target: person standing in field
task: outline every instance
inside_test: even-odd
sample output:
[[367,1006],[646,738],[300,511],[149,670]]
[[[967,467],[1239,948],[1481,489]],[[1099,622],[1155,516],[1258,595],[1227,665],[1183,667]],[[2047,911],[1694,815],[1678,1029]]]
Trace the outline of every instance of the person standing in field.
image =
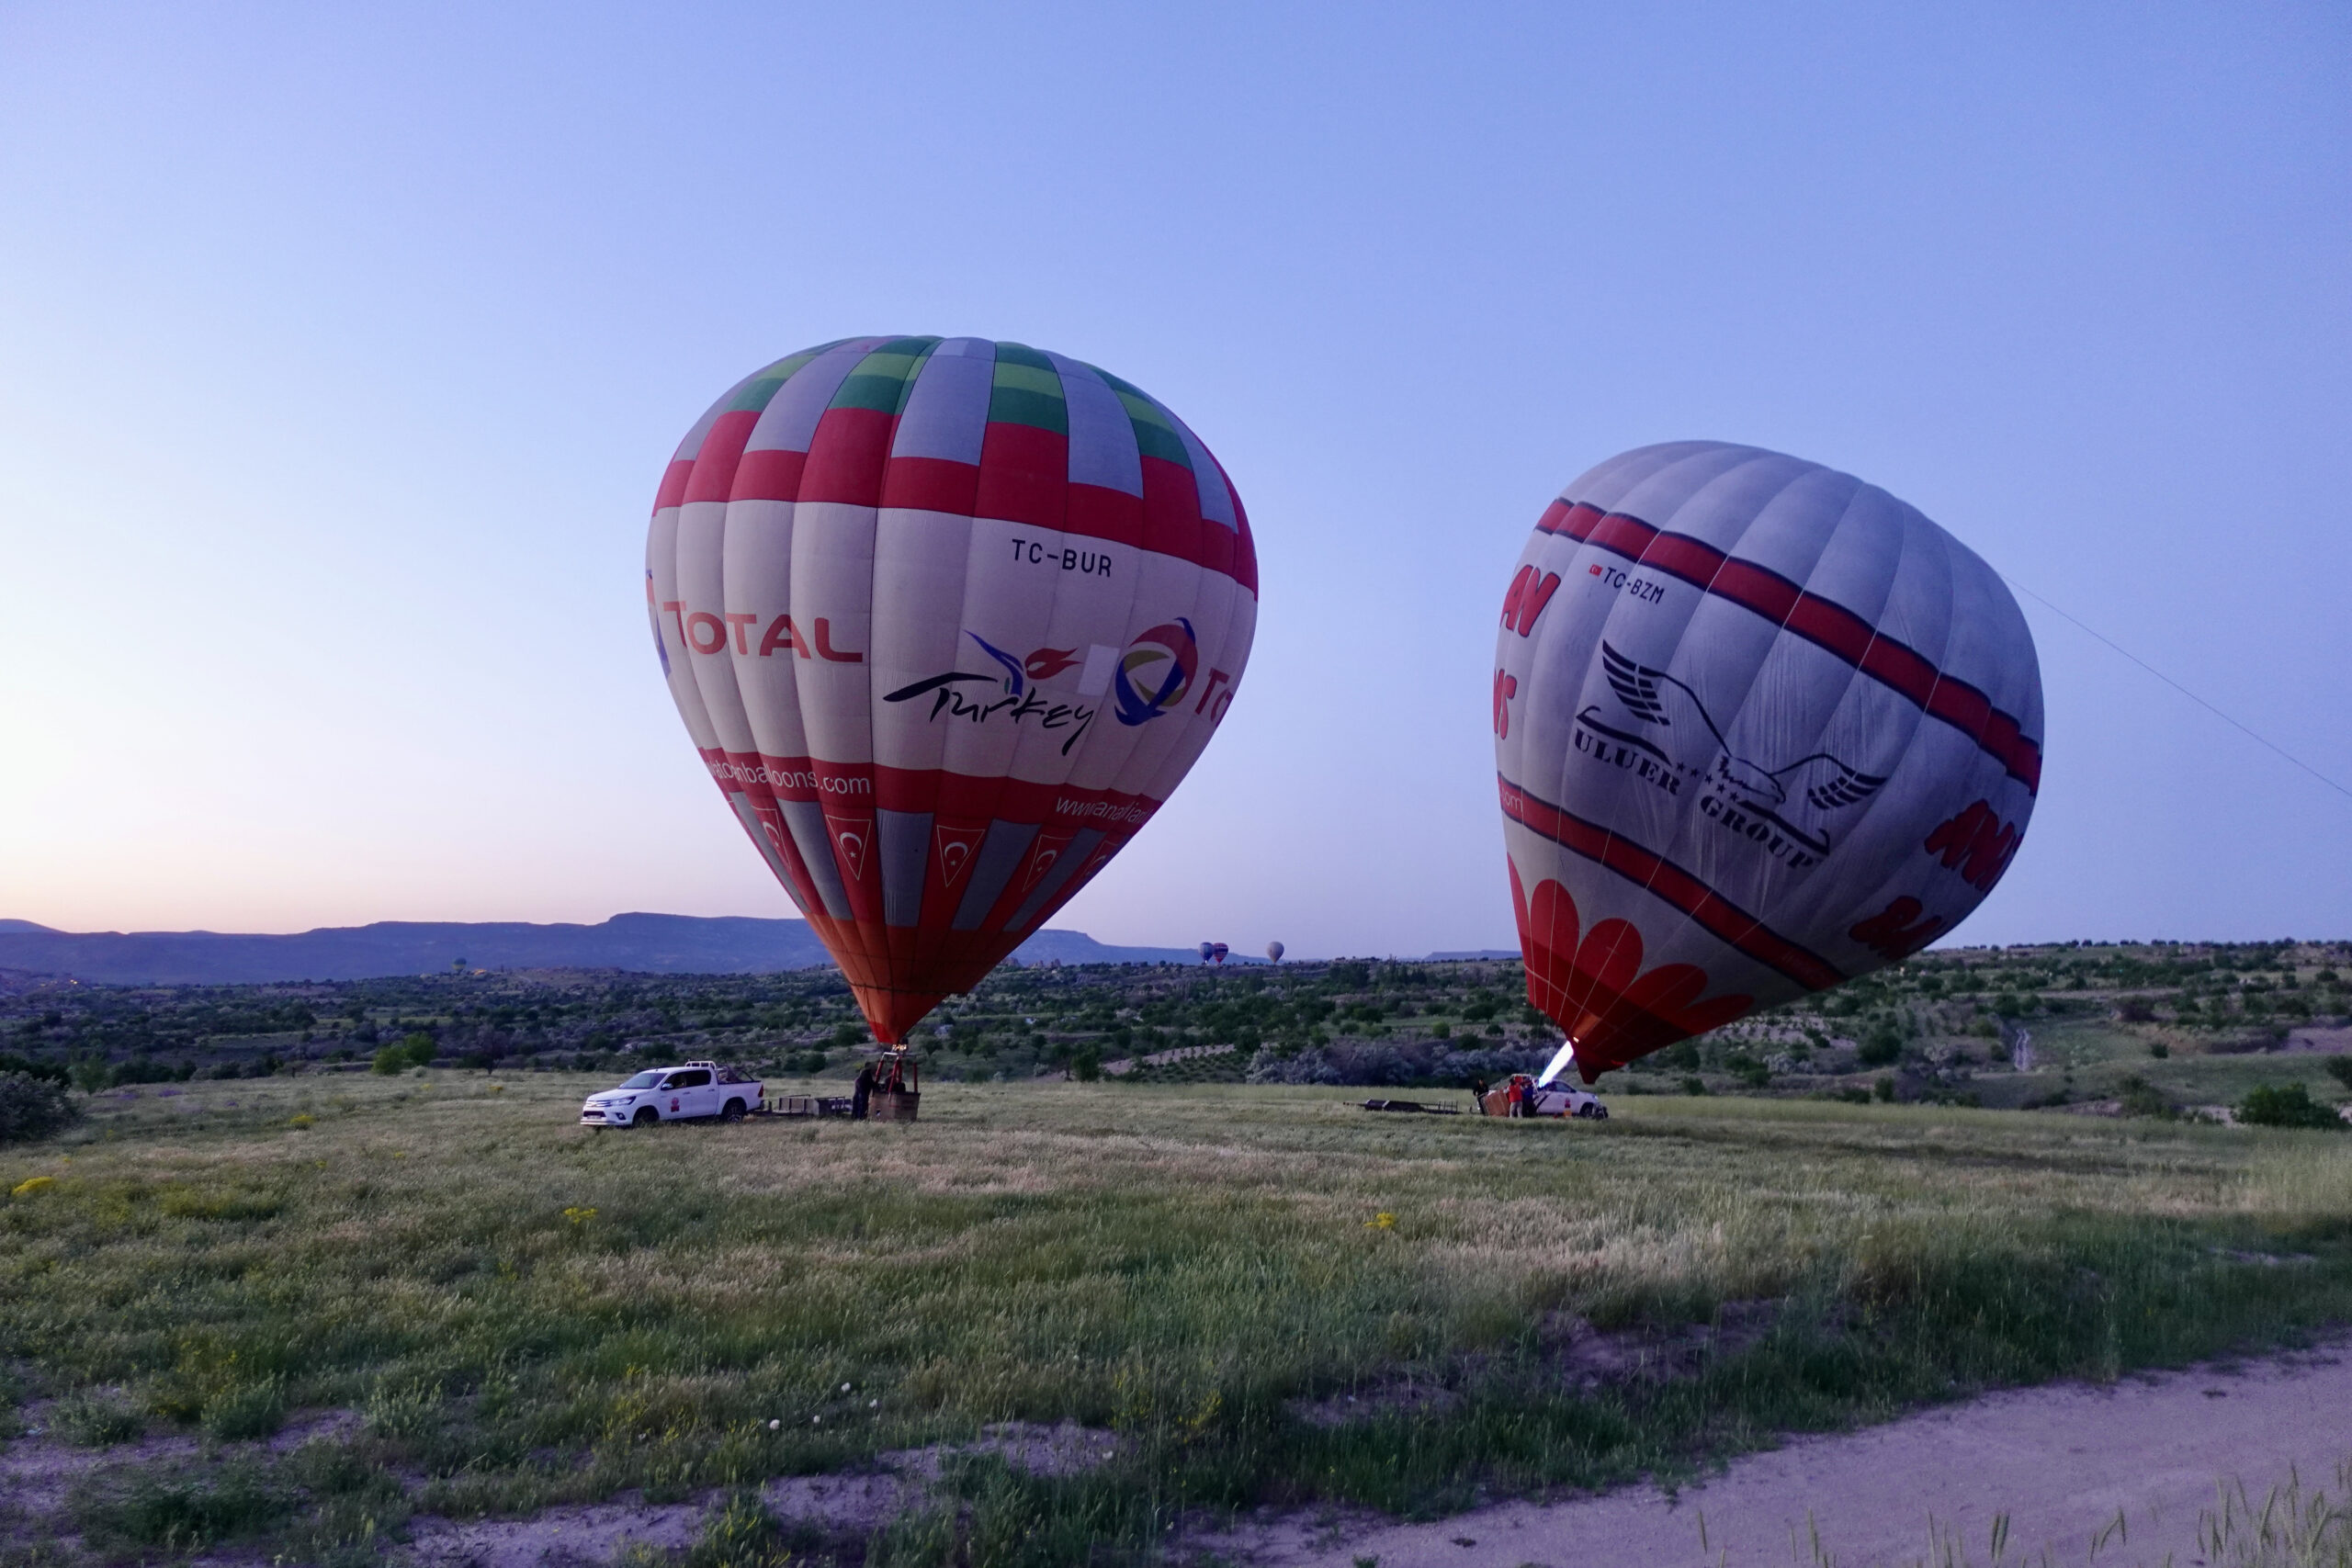
[[869,1063],[861,1066],[854,1081],[851,1113],[853,1121],[867,1119],[871,1094],[875,1082],[875,1074],[873,1065]]

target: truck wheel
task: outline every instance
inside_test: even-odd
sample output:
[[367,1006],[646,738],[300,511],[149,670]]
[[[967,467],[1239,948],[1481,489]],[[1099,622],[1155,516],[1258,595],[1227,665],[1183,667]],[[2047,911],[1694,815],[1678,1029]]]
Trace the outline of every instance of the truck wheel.
[[739,1099],[729,1099],[721,1113],[720,1120],[727,1122],[735,1122],[742,1121],[746,1114],[746,1109],[743,1102]]
[[1580,1119],[1598,1119],[1605,1114],[1597,1103],[1589,1103],[1577,1109],[1576,1115]]
[[653,1107],[643,1107],[637,1111],[631,1125],[640,1128],[650,1127],[657,1124],[660,1119],[658,1111]]

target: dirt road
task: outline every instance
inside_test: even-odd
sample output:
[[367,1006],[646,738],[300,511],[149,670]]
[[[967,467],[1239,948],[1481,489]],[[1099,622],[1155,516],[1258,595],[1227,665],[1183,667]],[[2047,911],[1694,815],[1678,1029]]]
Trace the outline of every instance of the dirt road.
[[1808,1438],[1735,1461],[1726,1472],[1672,1498],[1649,1486],[1550,1505],[1508,1503],[1430,1524],[1321,1527],[1308,1518],[1265,1521],[1212,1544],[1261,1568],[1610,1568],[1784,1567],[1832,1561],[1842,1568],[1939,1560],[1933,1539],[1959,1540],[1970,1562],[1986,1563],[1996,1515],[2008,1516],[2008,1561],[2088,1563],[2097,1540],[2099,1564],[2197,1563],[2199,1512],[2215,1506],[2217,1482],[2239,1480],[2256,1504],[2291,1472],[2336,1496],[2338,1466],[2352,1456],[2352,1342],[2327,1349],[2241,1367],[2132,1378],[2109,1387],[2064,1384],[2004,1393],[1852,1434]]

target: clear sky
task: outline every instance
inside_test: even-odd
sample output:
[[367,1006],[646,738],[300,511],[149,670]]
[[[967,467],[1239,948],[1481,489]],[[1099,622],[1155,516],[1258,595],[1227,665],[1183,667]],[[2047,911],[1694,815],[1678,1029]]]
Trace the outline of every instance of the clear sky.
[[[1057,349],[1116,370],[1182,412],[1234,475],[1257,528],[1264,591],[1256,655],[1221,736],[1157,822],[1057,921],[1115,942],[1285,941],[1301,955],[1511,944],[1487,709],[1496,611],[1528,529],[1558,486],[1621,448],[1690,435],[1757,443],[1847,468],[1916,503],[1996,565],[2340,779],[2352,777],[2352,11],[2342,6],[130,6],[9,2],[0,33],[0,913],[71,929],[291,930],[380,919],[597,919],[617,910],[790,914],[695,761],[650,653],[639,589],[645,515],[671,447],[727,384],[784,351],[865,333],[977,333]],[[2352,934],[2352,806],[2028,601],[2048,689],[2047,775],[2031,831],[2007,880],[1954,940]]]

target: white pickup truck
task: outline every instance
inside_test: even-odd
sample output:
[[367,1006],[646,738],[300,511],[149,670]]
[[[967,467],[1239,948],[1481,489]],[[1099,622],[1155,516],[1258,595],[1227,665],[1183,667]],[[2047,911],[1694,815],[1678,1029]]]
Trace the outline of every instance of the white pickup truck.
[[763,1084],[711,1061],[695,1061],[676,1066],[642,1070],[616,1088],[588,1097],[582,1109],[581,1124],[594,1128],[649,1126],[660,1122],[716,1118],[732,1122],[763,1106]]

